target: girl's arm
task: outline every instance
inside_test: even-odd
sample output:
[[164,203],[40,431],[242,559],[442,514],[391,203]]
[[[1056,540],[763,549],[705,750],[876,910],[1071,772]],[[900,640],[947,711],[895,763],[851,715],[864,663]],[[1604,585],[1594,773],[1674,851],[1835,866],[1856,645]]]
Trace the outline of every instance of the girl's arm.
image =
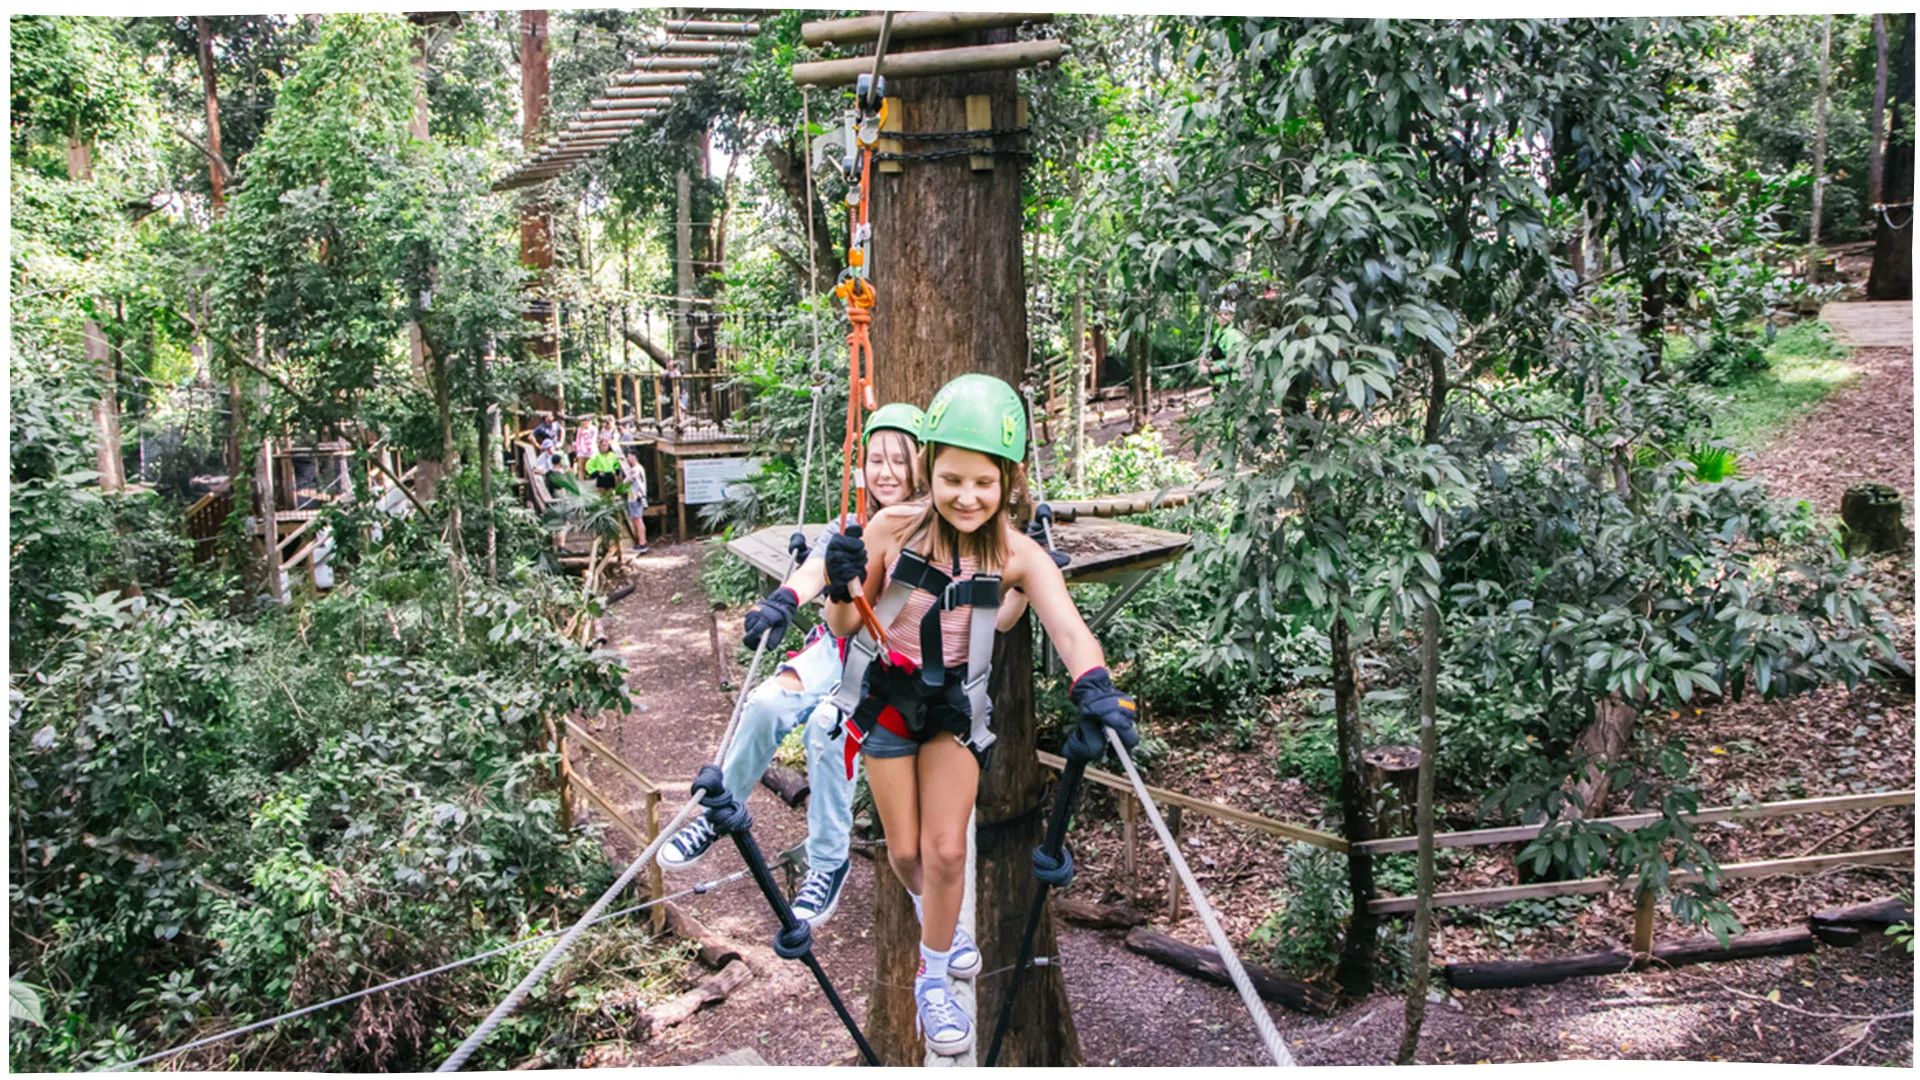
[[793,574],[781,584],[795,594],[797,605],[803,606],[824,592],[826,586],[825,559],[808,557]]
[[[884,575],[898,540],[901,517],[890,510],[884,510],[870,519],[862,534],[867,554],[867,570],[865,578],[853,586],[861,589],[870,605],[876,603],[884,589]],[[834,634],[841,637],[851,636],[860,626],[860,614],[856,604],[836,602],[829,593],[823,603],[823,619]],[[917,508],[902,508],[917,513]]]

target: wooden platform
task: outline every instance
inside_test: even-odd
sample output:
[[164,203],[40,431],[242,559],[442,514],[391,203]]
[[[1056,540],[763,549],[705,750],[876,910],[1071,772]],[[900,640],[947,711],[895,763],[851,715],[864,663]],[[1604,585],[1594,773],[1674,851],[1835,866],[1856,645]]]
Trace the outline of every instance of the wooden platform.
[[733,1051],[694,1063],[694,1067],[703,1066],[766,1066],[770,1065],[755,1050],[748,1048]]
[[[1164,564],[1181,556],[1190,542],[1184,534],[1116,521],[1100,519],[1081,519],[1072,523],[1057,523],[1054,532],[1056,546],[1072,558],[1063,573],[1069,584],[1099,582]],[[729,550],[766,575],[778,581],[786,576],[789,563],[787,544],[793,529],[789,526],[771,526],[729,543]],[[803,528],[811,544],[824,526],[810,523]]]
[[1850,347],[1911,348],[1913,343],[1913,305],[1911,301],[1831,302],[1820,309],[1819,318],[1831,327],[1836,341]]

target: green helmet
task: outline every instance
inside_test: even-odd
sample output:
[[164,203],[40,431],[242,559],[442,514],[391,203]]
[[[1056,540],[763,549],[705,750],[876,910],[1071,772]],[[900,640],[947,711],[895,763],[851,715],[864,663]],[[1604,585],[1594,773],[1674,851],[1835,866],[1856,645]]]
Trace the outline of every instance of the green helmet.
[[967,449],[1017,462],[1025,461],[1027,447],[1027,425],[1025,411],[1019,394],[1003,380],[984,374],[966,374],[951,381],[934,396],[927,412],[922,441]]
[[916,443],[921,440],[925,417],[921,409],[909,403],[896,402],[881,406],[868,417],[862,437],[863,446],[877,430],[890,429],[906,432]]

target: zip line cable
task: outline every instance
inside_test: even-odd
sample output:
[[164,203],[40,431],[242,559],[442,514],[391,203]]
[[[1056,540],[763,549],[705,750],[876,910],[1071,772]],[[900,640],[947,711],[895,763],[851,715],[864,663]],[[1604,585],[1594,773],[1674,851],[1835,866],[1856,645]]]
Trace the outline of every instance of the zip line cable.
[[[556,929],[532,937],[322,1002],[139,1058],[128,1062],[95,1071],[116,1072],[130,1069],[339,1005],[502,955],[561,935],[563,931]],[[657,899],[598,916],[585,924],[589,926],[623,917],[690,894],[704,894],[748,875],[745,869],[712,881],[701,883]]]

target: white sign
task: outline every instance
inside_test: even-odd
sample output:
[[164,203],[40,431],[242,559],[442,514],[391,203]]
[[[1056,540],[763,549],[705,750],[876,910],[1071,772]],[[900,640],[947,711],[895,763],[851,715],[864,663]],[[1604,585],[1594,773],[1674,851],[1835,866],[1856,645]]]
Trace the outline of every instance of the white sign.
[[712,458],[685,461],[683,465],[684,487],[683,500],[686,505],[708,504],[722,501],[727,497],[729,486],[757,474],[761,463],[755,458]]

